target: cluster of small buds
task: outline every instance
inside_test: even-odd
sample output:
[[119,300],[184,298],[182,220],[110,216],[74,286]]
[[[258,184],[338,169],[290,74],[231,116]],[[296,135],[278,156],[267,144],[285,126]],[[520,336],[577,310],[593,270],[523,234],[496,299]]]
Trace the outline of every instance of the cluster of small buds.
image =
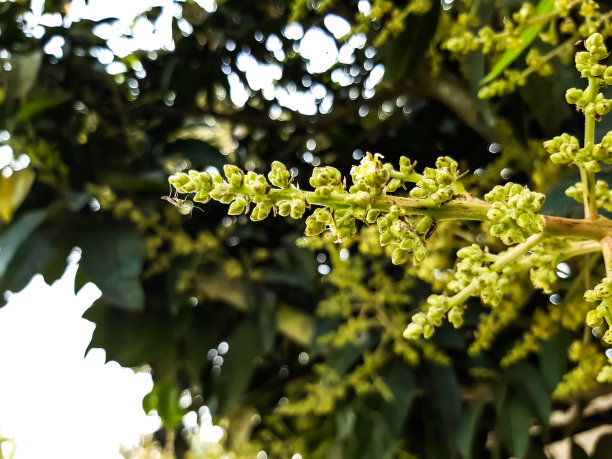
[[358,166],[353,166],[350,173],[352,177],[353,183],[349,190],[352,194],[361,191],[367,192],[375,196],[379,195],[382,191],[384,186],[390,181],[393,172],[393,168],[391,164],[380,161],[380,155],[373,155],[368,152],[361,161]]
[[388,192],[393,192],[404,185],[405,182],[415,182],[420,180],[420,175],[415,173],[414,168],[416,163],[412,163],[409,158],[401,155],[399,163],[399,171],[393,171],[391,180],[386,184],[385,190]]
[[451,305],[448,297],[433,294],[429,296],[427,300],[426,311],[415,314],[412,318],[411,322],[404,331],[403,336],[410,340],[418,339],[422,334],[425,339],[429,338],[433,335],[435,328],[441,326],[443,320],[448,310],[456,306]]
[[508,290],[511,284],[510,279],[504,274],[493,271],[489,264],[494,261],[495,257],[482,251],[478,244],[474,244],[463,248],[457,252],[458,257],[462,259],[458,264],[453,280],[448,283],[449,290],[455,292],[459,292],[466,288],[476,279],[478,283],[478,290],[480,297],[484,304],[495,306],[499,305],[504,295]]
[[[595,189],[596,203],[598,208],[602,208],[609,212],[612,212],[612,190],[609,189],[608,183],[602,180],[598,180],[595,185]],[[565,190],[566,195],[573,198],[578,202],[582,203],[584,195],[583,190],[584,188],[582,182],[579,182]]]
[[299,190],[290,187],[290,175],[285,166],[278,162],[274,162],[271,171],[268,176],[272,184],[285,192],[280,200],[270,196],[271,186],[265,176],[251,171],[246,174],[238,167],[231,165],[224,165],[225,181],[218,173],[191,171],[172,175],[169,179],[170,184],[175,188],[178,193],[187,194],[195,194],[192,201],[205,203],[212,199],[230,205],[228,213],[232,215],[237,215],[249,210],[251,203],[255,204],[251,214],[251,220],[256,221],[265,219],[273,210],[283,216],[290,216],[294,218],[300,218],[306,210],[306,203]]
[[[571,88],[566,91],[566,101],[571,104],[575,104],[578,110],[583,111],[585,115],[592,116],[602,116],[608,113],[612,107],[611,100],[605,98],[601,92],[597,94],[594,101],[590,101],[590,96],[588,91],[584,91],[576,88]],[[612,83],[612,67],[606,69],[606,75],[609,73],[611,77],[605,76],[604,79],[608,85],[608,81]]]
[[411,258],[415,264],[420,262],[426,257],[426,247],[422,235],[417,234],[412,225],[396,206],[392,206],[390,212],[385,215],[378,217],[377,224],[379,230],[381,247],[390,244],[396,244],[397,246],[392,253],[392,262],[395,264],[403,264]]
[[530,270],[530,280],[535,287],[541,289],[546,293],[553,293],[553,287],[558,279],[556,270],[558,265],[562,261],[563,253],[569,244],[565,241],[560,239],[549,239],[544,243],[533,248],[530,256],[529,261],[532,266]]
[[591,145],[581,149],[577,138],[566,133],[563,134],[545,142],[543,145],[545,150],[550,156],[551,161],[556,164],[566,164],[571,163],[583,168],[588,171],[593,173],[601,171],[598,161],[593,154],[595,148]]
[[439,157],[436,162],[436,169],[426,168],[421,178],[410,192],[411,196],[417,198],[429,198],[439,205],[450,200],[456,195],[461,193],[463,188],[458,182],[460,175],[458,171],[458,163],[449,157]]
[[553,393],[553,398],[565,398],[574,396],[585,393],[597,386],[597,378],[605,364],[606,358],[596,345],[590,344],[584,344],[580,341],[575,341],[570,345],[568,356],[571,361],[578,363],[578,366],[565,375]]
[[306,227],[305,234],[308,236],[314,236],[320,234],[327,229],[330,231],[330,236],[335,237],[336,243],[346,239],[351,238],[355,235],[357,231],[355,218],[349,209],[340,209],[334,210],[328,207],[323,207],[315,210],[312,215],[306,219]]
[[608,56],[608,53],[603,40],[603,36],[598,33],[594,33],[585,42],[586,51],[577,53],[575,57],[576,68],[580,72],[582,77],[589,79],[589,87],[585,90],[574,88],[568,89],[566,93],[566,99],[568,103],[576,105],[577,109],[583,112],[585,116],[594,117],[598,119],[609,112],[612,107],[612,100],[606,99],[602,93],[599,93],[600,86],[612,84],[612,68],[598,62]]
[[[425,205],[440,205],[463,191],[455,161],[447,157],[439,158],[436,164],[438,169],[427,169],[425,176],[415,173],[414,164],[407,157],[400,157],[399,170],[380,160],[381,156],[368,153],[351,171],[353,183],[347,193],[346,184],[339,170],[333,167],[315,167],[308,181],[315,191],[302,191],[293,182],[291,174],[281,162],[274,162],[267,177],[252,171],[247,173],[232,165],[224,165],[225,180],[219,173],[191,171],[172,175],[168,180],[178,193],[192,195],[191,199],[197,202],[205,203],[212,199],[229,205],[229,215],[237,215],[251,211],[251,219],[255,221],[263,220],[271,213],[300,218],[311,204],[321,205],[306,220],[306,236],[316,236],[326,231],[338,242],[353,237],[357,231],[356,220],[377,224],[381,245],[389,247],[393,263],[400,264],[412,259],[415,263],[422,261],[426,255],[425,241],[432,233],[436,226],[432,217],[424,215],[414,227],[409,220],[410,211],[393,205],[386,211],[381,209],[381,201],[374,205],[376,200],[410,182],[418,183],[413,194],[433,200]],[[180,200],[171,198],[171,202]]]
[[[593,302],[600,301],[596,308],[591,310],[587,313],[586,320],[587,324],[593,328],[594,334],[601,335],[602,339],[608,344],[612,344],[612,278],[605,277],[593,290],[586,291],[584,295],[584,299],[589,302]],[[607,329],[603,333],[603,328]]]
[[608,363],[602,368],[597,377],[597,382],[602,383],[608,383],[612,382],[612,349],[608,349],[606,352],[606,356],[608,359]]
[[602,35],[598,33],[595,33],[588,38],[584,43],[587,50],[588,51],[576,53],[575,58],[576,67],[579,72],[581,72],[581,76],[585,78],[601,78],[606,70],[606,66],[599,64],[599,61],[605,58],[608,54]]
[[524,242],[529,235],[541,232],[544,228],[544,218],[537,213],[543,204],[544,198],[543,194],[531,191],[526,187],[509,182],[504,186],[496,186],[484,196],[486,201],[493,204],[487,213],[487,218],[495,222],[491,227],[490,231],[491,235],[498,237],[507,245]]
[[487,99],[494,97],[500,97],[511,93],[515,91],[517,87],[525,86],[527,79],[527,77],[524,72],[510,69],[504,71],[504,78],[499,78],[481,88],[478,93],[478,98]]
[[526,57],[526,62],[529,67],[534,71],[543,76],[547,76],[553,74],[553,69],[550,63],[542,57],[538,50],[532,48],[528,53]]

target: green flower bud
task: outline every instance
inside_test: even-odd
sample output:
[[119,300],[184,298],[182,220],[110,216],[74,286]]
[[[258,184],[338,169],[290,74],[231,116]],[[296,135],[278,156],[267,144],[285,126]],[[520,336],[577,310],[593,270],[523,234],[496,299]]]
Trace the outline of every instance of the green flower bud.
[[245,209],[247,204],[247,200],[243,197],[242,196],[238,196],[231,204],[228,210],[228,215],[238,215],[243,213]]
[[610,85],[612,85],[612,67],[606,67],[606,69],[603,76],[605,84],[609,86]]
[[591,328],[598,327],[603,325],[603,320],[601,311],[595,310],[591,310],[587,313],[586,320],[587,325],[591,327]]
[[374,210],[369,210],[366,215],[366,222],[368,223],[372,223],[376,222],[380,214],[380,211]]
[[260,221],[264,219],[268,216],[270,212],[272,207],[269,203],[261,203],[257,204],[257,205],[253,210],[250,217],[252,221]]
[[599,101],[598,101],[595,106],[596,113],[601,116],[605,115],[606,114],[610,111],[611,107],[610,101],[606,99],[603,100]]
[[[403,333],[403,337],[410,340],[414,340],[419,338],[423,332],[423,327],[414,322],[411,322],[407,327]],[[413,319],[414,321],[414,316]]]
[[595,33],[588,38],[585,42],[585,46],[590,55],[597,60],[601,59],[607,55],[607,50],[604,44],[603,37],[600,33]]
[[601,299],[595,292],[594,290],[589,290],[584,293],[584,297],[585,301],[589,302],[593,302],[597,301]]
[[291,202],[291,212],[290,216],[295,219],[297,219],[301,218],[305,211],[306,207],[305,201],[302,199],[293,199]]
[[243,183],[244,174],[241,169],[233,165],[227,164],[223,168],[227,179],[229,183],[236,187],[240,187]]
[[400,248],[398,248],[393,251],[392,256],[392,263],[396,265],[399,265],[405,263],[409,258],[411,254],[410,251]]
[[566,101],[571,104],[575,104],[582,98],[584,93],[583,91],[576,88],[571,88],[566,91]]
[[284,217],[289,215],[291,212],[291,201],[282,201],[278,203],[278,214]]
[[172,175],[168,179],[169,183],[180,193],[185,193],[187,192],[182,190],[184,186],[191,182],[191,179],[189,175],[185,173],[180,173]]
[[326,224],[317,220],[315,216],[311,214],[306,220],[306,225],[305,234],[308,236],[314,236],[322,233],[326,228]]
[[279,188],[287,188],[289,185],[290,173],[287,169],[285,165],[278,161],[274,161],[271,166],[271,170],[268,175],[269,182],[275,186]]
[[228,204],[233,201],[234,197],[229,191],[230,185],[225,182],[217,183],[214,188],[210,193],[210,197],[214,199],[223,203]]
[[315,188],[326,186],[337,186],[341,184],[341,174],[339,170],[333,167],[328,166],[326,167],[318,167],[314,168],[313,173],[309,181],[310,185]]
[[449,322],[453,324],[454,328],[458,328],[462,325],[463,321],[463,307],[459,306],[452,307],[448,314],[448,318]]
[[392,178],[386,186],[386,191],[389,192],[393,192],[397,190],[402,184],[401,180],[397,178]]

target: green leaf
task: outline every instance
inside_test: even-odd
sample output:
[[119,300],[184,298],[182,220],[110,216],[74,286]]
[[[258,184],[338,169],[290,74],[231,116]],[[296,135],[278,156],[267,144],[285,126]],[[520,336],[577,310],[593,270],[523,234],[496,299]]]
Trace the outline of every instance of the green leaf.
[[375,458],[392,458],[394,452],[401,441],[405,419],[408,415],[414,396],[414,377],[412,372],[409,368],[402,366],[394,366],[381,375],[394,396],[390,402],[381,401],[378,406],[373,409],[369,417],[358,416],[360,439],[359,453],[356,457],[364,459]]
[[448,451],[448,456],[452,456],[456,455],[458,426],[460,417],[461,405],[459,397],[460,390],[456,375],[451,368],[442,366],[432,365],[430,368],[430,377],[431,385],[429,394],[432,398],[433,405],[432,408],[437,415],[446,437],[445,439],[439,439],[439,443],[444,443]]
[[543,380],[549,393],[553,392],[567,370],[567,350],[571,340],[572,334],[567,330],[563,330],[540,344],[540,351],[538,355],[540,372]]
[[235,327],[233,334],[227,339],[230,350],[225,357],[221,372],[216,378],[215,385],[215,391],[219,398],[219,407],[222,413],[228,413],[239,404],[249,384],[256,365],[257,357],[261,357],[262,351],[262,341],[256,329],[249,320],[245,320]]
[[12,260],[15,253],[20,246],[28,237],[47,217],[47,211],[43,209],[29,212],[23,215],[10,225],[6,231],[0,237],[0,278],[4,277],[8,267]]
[[551,407],[549,395],[540,375],[532,365],[528,364],[523,364],[512,369],[508,375],[511,382],[515,390],[524,392],[531,400],[542,423],[547,425],[551,412]]
[[64,102],[69,98],[65,96],[59,98],[55,95],[46,95],[32,98],[21,104],[19,111],[15,114],[15,120],[18,122],[24,122],[29,120],[36,115],[50,108],[55,107]]
[[190,160],[194,168],[198,168],[208,166],[213,166],[222,171],[223,166],[227,163],[227,158],[215,147],[209,143],[198,139],[181,139],[167,145],[166,150],[169,155],[179,154],[182,157]]
[[500,439],[511,455],[521,459],[526,454],[529,443],[529,428],[531,425],[531,418],[532,414],[530,401],[523,396],[517,395],[513,395],[506,398],[497,417],[497,429]]
[[156,383],[152,391],[143,398],[143,407],[146,413],[156,410],[161,419],[164,426],[171,431],[175,429],[181,424],[184,411],[180,406],[179,401],[179,394],[175,384],[171,382],[165,381]]
[[132,310],[141,310],[144,305],[144,292],[140,281],[140,277],[145,253],[144,246],[144,241],[133,227],[122,224],[85,229],[77,239],[77,243],[83,251],[81,263],[82,270],[87,277],[98,286],[103,293],[103,298],[120,307]]
[[19,54],[14,52],[8,60],[12,68],[10,71],[5,71],[0,68],[0,81],[5,81],[6,87],[5,96],[7,100],[13,100],[25,97],[32,88],[36,80],[42,59],[42,50],[38,49],[29,53]]
[[414,73],[418,67],[434,35],[438,22],[440,7],[435,2],[432,7],[426,14],[419,16],[412,14],[408,15],[404,21],[404,30],[386,46],[384,58],[385,74],[384,79],[393,83]]
[[457,439],[458,450],[462,457],[468,459],[472,457],[472,446],[478,423],[485,402],[481,400],[475,400],[474,402],[469,404],[462,412],[460,418]]
[[[520,35],[521,41],[521,48],[507,49],[486,77],[481,80],[480,84],[483,85],[488,83],[498,76],[529,46],[538,35],[544,24],[537,25],[528,28]],[[554,4],[554,0],[540,0],[536,9],[537,15],[545,14],[553,10]]]
[[[532,114],[547,135],[553,136],[562,130],[562,123],[572,117],[572,111],[567,103],[565,103],[564,96],[566,88],[561,86],[560,79],[556,78],[544,77],[537,74],[530,74],[528,84],[519,88],[519,93],[529,108],[530,113]],[[566,66],[560,64],[555,66],[554,76],[559,75],[562,71],[569,70]]]

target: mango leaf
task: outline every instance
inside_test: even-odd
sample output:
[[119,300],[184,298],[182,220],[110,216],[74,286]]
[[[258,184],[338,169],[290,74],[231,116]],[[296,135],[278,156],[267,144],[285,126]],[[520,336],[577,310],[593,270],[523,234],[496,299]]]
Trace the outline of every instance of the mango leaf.
[[0,278],[3,278],[17,250],[33,231],[44,221],[47,216],[47,211],[42,209],[29,212],[23,215],[12,224],[8,228],[0,237]]
[[542,378],[550,394],[561,380],[567,369],[567,351],[572,335],[568,330],[563,330],[547,340],[541,343],[540,347],[540,351],[538,355],[539,359],[539,367]]
[[162,421],[164,427],[171,431],[178,427],[181,423],[184,412],[179,403],[179,394],[175,384],[167,381],[156,383],[152,391],[143,398],[143,407],[146,413],[156,410]]
[[405,420],[409,412],[414,396],[414,377],[411,371],[406,367],[394,366],[381,375],[394,396],[390,401],[382,401],[369,416],[358,416],[358,426],[357,430],[359,441],[358,452],[350,457],[365,459],[373,458],[390,459],[400,443]]
[[516,391],[523,391],[531,400],[542,423],[547,425],[551,412],[551,407],[549,395],[540,375],[532,365],[528,364],[523,364],[512,369],[508,375]]
[[245,320],[236,326],[231,336],[227,339],[230,349],[224,361],[221,373],[215,378],[215,391],[219,398],[219,408],[223,414],[227,414],[239,404],[243,395],[249,384],[256,365],[256,358],[262,354],[262,343],[256,327],[255,328],[249,320]]
[[430,42],[434,35],[438,22],[440,7],[435,2],[430,11],[421,16],[412,14],[408,15],[404,21],[404,28],[402,32],[387,45],[384,57],[385,74],[384,79],[392,83],[412,74],[416,70],[428,47]]
[[30,168],[14,171],[8,178],[0,174],[0,218],[6,223],[11,221],[15,211],[21,204],[27,196],[34,180],[35,174]]
[[12,54],[8,61],[12,67],[10,71],[5,71],[0,68],[0,81],[5,81],[6,87],[5,96],[7,100],[13,100],[22,98],[26,96],[33,86],[36,80],[42,59],[42,50],[36,50],[26,54]]
[[[533,41],[538,35],[544,25],[544,23],[527,28],[520,34],[521,44],[520,48],[507,49],[486,77],[481,80],[480,84],[483,85],[489,83],[503,72]],[[540,0],[536,9],[536,15],[542,15],[552,11],[554,4],[554,0]]]
[[457,442],[458,450],[462,457],[468,459],[472,457],[472,447],[476,429],[478,425],[478,421],[482,412],[484,405],[484,401],[480,400],[475,400],[474,402],[469,404],[461,413],[458,431]]
[[532,413],[530,401],[523,396],[516,394],[506,398],[497,417],[497,431],[500,439],[511,455],[520,459],[524,457],[527,451],[529,444],[529,428],[531,425],[531,419]]
[[85,229],[77,239],[77,243],[83,250],[81,265],[83,271],[91,281],[95,283],[103,293],[103,298],[120,307],[132,310],[141,310],[144,305],[144,292],[140,281],[140,277],[145,253],[144,242],[135,229],[128,225],[120,224],[89,229]]
[[214,166],[220,171],[227,162],[227,158],[215,147],[209,143],[198,139],[181,139],[166,145],[166,150],[169,155],[176,154],[190,160],[194,168],[198,168],[208,166]]
[[66,101],[69,97],[65,96],[59,97],[55,95],[45,95],[37,97],[30,98],[20,106],[19,110],[15,116],[15,120],[18,122],[24,122],[29,120],[36,115],[50,108],[53,108]]
[[433,365],[430,367],[431,389],[431,395],[433,403],[432,410],[436,413],[446,438],[437,439],[440,446],[445,445],[448,451],[447,457],[452,457],[456,455],[458,426],[460,417],[461,405],[459,397],[460,390],[458,381],[456,375],[451,368],[441,366]]

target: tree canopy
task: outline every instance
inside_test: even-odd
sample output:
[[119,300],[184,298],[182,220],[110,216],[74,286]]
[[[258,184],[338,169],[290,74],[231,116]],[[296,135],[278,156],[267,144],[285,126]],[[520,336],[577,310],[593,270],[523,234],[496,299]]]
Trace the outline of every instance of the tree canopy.
[[[605,275],[604,262],[595,255],[553,263],[536,290],[525,274],[491,308],[472,298],[458,330],[445,320],[431,339],[405,340],[403,330],[431,293],[442,293],[451,279],[457,250],[474,243],[501,252],[506,246],[477,222],[440,221],[427,238],[426,259],[395,266],[374,232],[376,225],[360,225],[354,238],[338,243],[326,237],[304,237],[305,222],[289,217],[268,218],[254,225],[246,214],[228,215],[228,207],[214,201],[204,206],[169,190],[168,177],[191,169],[218,173],[228,164],[266,175],[275,160],[284,164],[294,184],[306,190],[314,167],[331,165],[346,174],[362,159],[375,158],[420,169],[435,167],[437,157],[451,157],[468,192],[481,197],[499,183],[515,182],[547,195],[540,211],[546,215],[583,219],[583,205],[565,195],[566,188],[581,180],[579,172],[553,164],[542,142],[566,132],[581,137],[585,118],[566,103],[566,89],[584,86],[573,60],[591,34],[612,35],[608,5],[587,0],[538,2],[449,0],[374,1],[198,0],[149,2],[128,19],[109,6],[103,14],[87,16],[86,2],[16,0],[0,3],[0,219],[0,290],[20,291],[35,273],[57,279],[73,246],[83,249],[78,283],[95,282],[103,295],[85,315],[97,325],[92,344],[126,367],[150,366],[155,386],[144,407],[158,412],[165,427],[155,437],[179,456],[205,457],[183,433],[183,415],[206,406],[226,434],[220,451],[240,457],[293,457],[409,458],[550,457],[552,444],[603,423],[606,415],[592,402],[610,391],[595,378],[608,359],[584,319],[590,306],[581,297]],[[611,437],[602,435],[588,453],[571,439],[572,457],[605,457]],[[611,130],[612,117],[597,113],[596,138]],[[582,372],[576,386],[557,389],[571,369]],[[551,413],[571,409],[571,421],[551,422]],[[603,188],[610,169],[602,165]]]

